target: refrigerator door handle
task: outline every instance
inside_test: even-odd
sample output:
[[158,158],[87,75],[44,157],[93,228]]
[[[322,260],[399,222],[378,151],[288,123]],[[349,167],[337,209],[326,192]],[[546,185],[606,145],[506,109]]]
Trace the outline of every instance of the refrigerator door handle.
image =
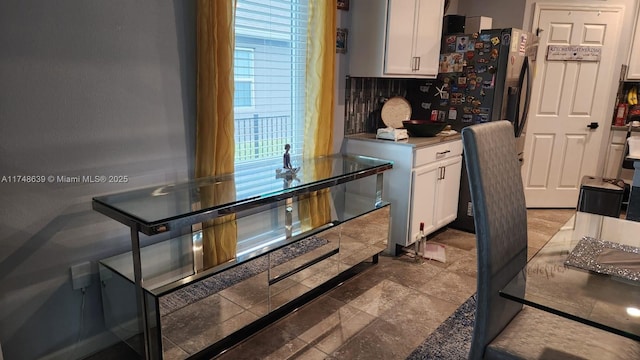
[[527,120],[528,114],[531,98],[532,86],[531,71],[529,61],[529,57],[525,56],[523,67],[521,72],[519,81],[521,89],[523,85],[525,74],[526,74],[527,85],[526,89],[525,100],[522,117],[520,118],[519,125],[516,132],[516,137],[520,137],[524,131],[525,123]]
[[514,135],[517,136],[517,132],[519,127],[519,110],[520,96],[521,92],[520,87],[509,87],[507,94],[507,101],[506,118],[513,123],[514,131]]

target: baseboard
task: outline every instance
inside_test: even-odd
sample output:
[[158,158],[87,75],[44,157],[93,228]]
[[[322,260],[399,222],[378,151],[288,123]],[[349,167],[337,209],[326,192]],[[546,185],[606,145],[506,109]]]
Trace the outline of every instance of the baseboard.
[[[84,339],[79,342],[58,350],[50,354],[41,357],[40,360],[60,360],[81,359],[108,347],[113,345],[119,341],[109,330],[89,338]],[[0,360],[2,360],[2,356],[0,352]]]

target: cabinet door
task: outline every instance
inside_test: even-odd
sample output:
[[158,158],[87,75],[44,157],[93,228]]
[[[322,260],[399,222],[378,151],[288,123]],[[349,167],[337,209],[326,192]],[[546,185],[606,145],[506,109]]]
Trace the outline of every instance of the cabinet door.
[[442,32],[442,26],[444,6],[444,0],[432,1],[434,0],[417,0],[416,9],[416,30],[414,40],[414,49],[413,56],[418,58],[416,74],[428,76],[436,76],[438,71],[439,57]]
[[435,204],[436,202],[436,185],[441,174],[441,167],[440,162],[433,163],[417,168],[413,171],[410,222],[407,244],[411,244],[418,238],[420,223],[424,223],[424,233],[428,234],[436,230]]
[[444,168],[441,178],[437,184],[436,217],[436,224],[437,228],[447,225],[456,219],[457,215],[458,202],[462,160],[462,156],[458,156],[446,160],[440,163],[440,166]]
[[640,80],[640,24],[636,23],[634,35],[629,58],[628,63],[627,75],[627,79],[632,80]]
[[610,144],[606,162],[605,166],[604,177],[607,178],[618,178],[618,172],[621,166],[622,154],[624,150],[624,144]]
[[415,0],[389,0],[388,8],[387,31],[385,58],[385,74],[411,74],[413,71],[413,56],[412,54],[414,41],[415,23],[415,13],[416,7]]

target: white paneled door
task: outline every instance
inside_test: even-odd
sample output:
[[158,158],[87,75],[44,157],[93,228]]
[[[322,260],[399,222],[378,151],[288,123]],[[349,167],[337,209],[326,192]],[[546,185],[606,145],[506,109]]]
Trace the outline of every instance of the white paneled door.
[[[611,113],[610,102],[615,93],[615,86],[619,71],[615,64],[623,13],[623,9],[615,7],[592,8],[551,6],[537,9],[533,29],[539,28],[540,44],[537,57],[531,104],[525,140],[524,164],[522,168],[527,207],[576,207],[581,179],[585,175],[596,175],[603,135],[610,124]],[[602,48],[600,61],[559,60],[547,60],[548,45],[576,45]],[[598,127],[587,127],[596,122]]]

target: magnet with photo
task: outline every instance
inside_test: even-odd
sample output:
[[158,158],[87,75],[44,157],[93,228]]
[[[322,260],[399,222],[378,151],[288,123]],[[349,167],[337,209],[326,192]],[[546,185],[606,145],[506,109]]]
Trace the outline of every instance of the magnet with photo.
[[347,45],[348,29],[344,28],[337,28],[336,47],[336,53],[346,53],[347,51]]
[[477,83],[476,78],[473,78],[468,80],[468,90],[471,91],[475,90],[477,87]]
[[456,36],[454,35],[450,35],[445,37],[445,50],[448,52],[455,52],[456,50]]
[[500,44],[500,38],[498,37],[494,37],[490,39],[491,42],[493,46],[498,46],[496,45]]
[[475,56],[475,52],[473,51],[467,51],[466,54],[466,59],[468,60],[472,60]]
[[473,120],[473,115],[469,114],[463,114],[462,118],[462,122],[465,123],[471,123]]
[[474,49],[481,50],[479,49],[484,49],[484,47],[485,47],[483,42],[479,41],[477,41],[476,43],[475,41]]
[[464,107],[463,108],[463,113],[466,114],[470,114],[468,115],[472,114],[472,107],[466,106]]
[[463,60],[463,55],[459,53],[454,53],[452,54],[451,55],[451,66],[452,72],[462,72],[464,67]]
[[439,122],[444,122],[446,117],[446,111],[439,111],[438,114],[438,118],[437,118]]
[[490,34],[488,34],[484,33],[486,34],[481,34],[479,38],[480,38],[481,41],[485,42],[489,42],[491,38]]
[[439,73],[446,73],[450,72],[449,65],[449,54],[440,54],[439,65]]
[[456,51],[460,52],[464,52],[467,51],[469,44],[469,38],[466,36],[458,36],[456,40]]
[[491,60],[496,60],[498,56],[499,52],[498,54],[498,49],[495,48],[491,50],[490,56]]
[[486,66],[488,65],[480,65],[479,67],[478,65],[477,72],[478,74],[487,72],[488,67]]
[[430,120],[434,122],[437,121],[439,112],[438,110],[432,110],[431,113]]
[[430,110],[431,108],[432,103],[430,103],[422,102],[421,105],[422,108],[426,110]]
[[467,78],[463,76],[460,76],[458,79],[458,87],[462,88],[466,88],[467,86]]

